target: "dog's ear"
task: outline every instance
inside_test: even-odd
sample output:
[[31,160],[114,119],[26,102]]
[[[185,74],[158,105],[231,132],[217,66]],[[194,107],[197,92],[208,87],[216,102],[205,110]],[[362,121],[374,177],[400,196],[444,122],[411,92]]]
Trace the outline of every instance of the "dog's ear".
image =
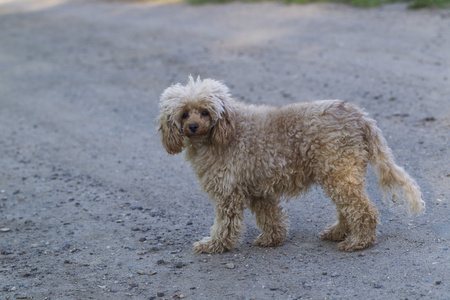
[[235,122],[234,118],[235,118],[233,109],[226,104],[228,103],[224,103],[223,109],[224,109],[221,115],[221,118],[217,120],[217,122],[213,127],[211,139],[213,143],[221,146],[225,145],[234,137],[235,131]]
[[177,126],[172,122],[168,116],[162,115],[159,120],[160,125],[159,130],[162,134],[162,143],[167,152],[172,155],[176,154],[181,152],[183,147],[183,138],[181,133]]

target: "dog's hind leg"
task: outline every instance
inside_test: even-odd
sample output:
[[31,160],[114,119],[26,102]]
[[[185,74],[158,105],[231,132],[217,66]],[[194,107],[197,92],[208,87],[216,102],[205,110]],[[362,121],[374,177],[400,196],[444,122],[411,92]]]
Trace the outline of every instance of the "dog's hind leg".
[[244,201],[242,197],[236,196],[236,197],[218,200],[216,200],[215,215],[214,225],[211,228],[211,237],[206,237],[199,241],[194,243],[194,252],[199,253],[222,253],[234,249],[235,244],[239,241],[239,235],[243,229],[243,221]]
[[378,223],[378,218],[379,212],[375,205],[370,201],[364,187],[361,183],[355,183],[355,180],[346,180],[350,177],[341,176],[338,181],[334,182],[330,180],[324,186],[325,191],[331,197],[337,208],[340,220],[336,225],[327,230],[322,233],[322,238],[336,240],[345,238],[339,245],[339,249],[345,251],[350,251],[367,248],[376,240],[376,227]]
[[289,223],[287,214],[283,209],[278,199],[274,198],[264,199],[258,198],[256,199],[252,199],[250,206],[251,211],[255,214],[256,223],[261,233],[258,238],[254,242],[254,246],[271,247],[281,245],[284,241],[288,231]]

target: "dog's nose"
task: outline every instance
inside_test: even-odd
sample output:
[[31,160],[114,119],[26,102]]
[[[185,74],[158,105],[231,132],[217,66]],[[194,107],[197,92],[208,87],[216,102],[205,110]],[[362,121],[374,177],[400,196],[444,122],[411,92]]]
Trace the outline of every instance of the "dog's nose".
[[198,127],[198,124],[192,124],[190,125],[189,126],[189,130],[193,133],[195,133],[198,129],[199,125]]

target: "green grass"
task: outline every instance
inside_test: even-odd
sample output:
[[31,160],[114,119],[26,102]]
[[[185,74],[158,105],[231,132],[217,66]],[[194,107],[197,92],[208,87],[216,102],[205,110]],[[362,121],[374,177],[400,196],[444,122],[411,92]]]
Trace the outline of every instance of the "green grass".
[[[384,4],[395,3],[401,2],[408,3],[410,8],[416,9],[425,8],[442,8],[440,9],[450,8],[450,0],[273,0],[292,4],[300,4],[316,2],[328,2],[347,3],[359,7],[374,7],[379,6]],[[235,1],[233,0],[185,0],[191,4],[218,3],[227,3]],[[257,2],[261,0],[240,0],[246,2]]]

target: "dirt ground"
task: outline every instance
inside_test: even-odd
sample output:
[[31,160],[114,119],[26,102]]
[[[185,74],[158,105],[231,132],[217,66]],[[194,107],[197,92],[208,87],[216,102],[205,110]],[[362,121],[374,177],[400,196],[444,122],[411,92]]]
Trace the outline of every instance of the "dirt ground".
[[[0,299],[426,299],[450,299],[450,150],[450,10],[409,10],[402,4],[370,9],[361,9],[335,4],[288,5],[268,3],[190,6],[182,3],[142,3],[48,0],[0,0]],[[319,188],[285,205],[290,214],[291,230],[282,247],[265,249],[251,246],[258,233],[251,214],[246,213],[246,230],[241,244],[235,251],[219,255],[192,254],[192,243],[208,234],[214,218],[213,208],[181,155],[168,156],[161,145],[156,124],[159,96],[166,87],[177,82],[185,83],[189,74],[223,80],[236,99],[250,103],[281,105],[298,101],[338,98],[354,102],[363,107],[378,121],[400,165],[416,178],[423,191],[428,208],[424,216],[410,217],[399,208],[383,204],[375,175],[369,171],[367,190],[382,214],[377,244],[367,250],[348,253],[338,251],[336,243],[319,240],[319,232],[334,221],[334,207]]]

